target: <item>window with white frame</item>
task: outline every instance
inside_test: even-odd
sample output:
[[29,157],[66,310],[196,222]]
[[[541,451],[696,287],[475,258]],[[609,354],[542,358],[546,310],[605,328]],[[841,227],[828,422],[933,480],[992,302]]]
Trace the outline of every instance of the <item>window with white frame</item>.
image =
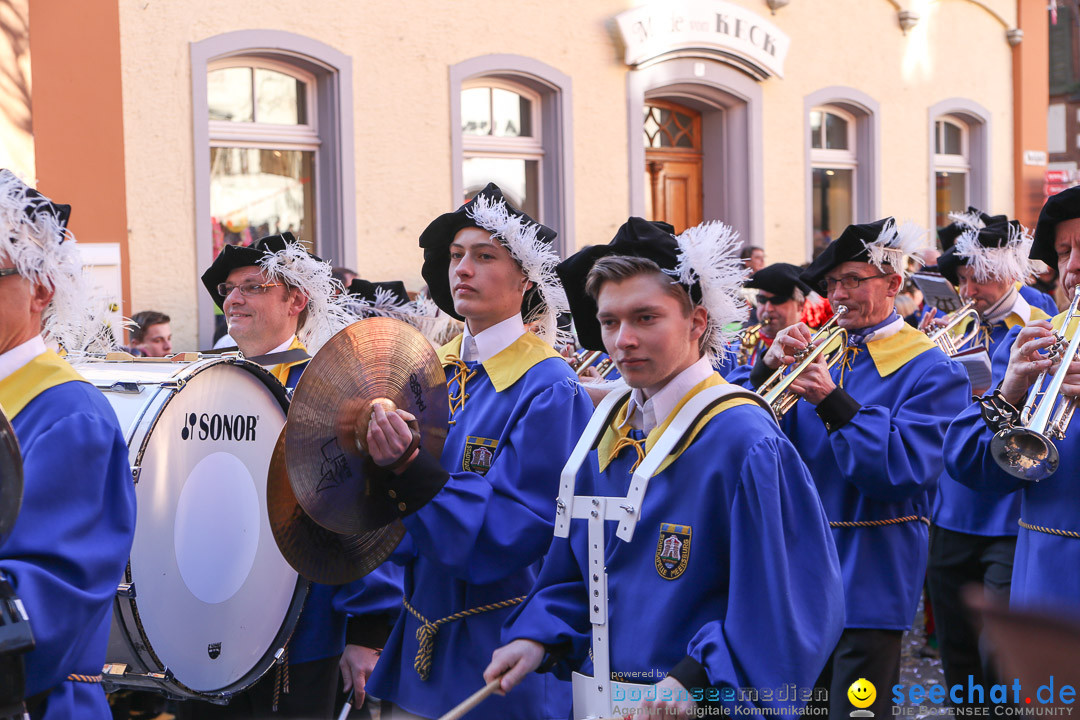
[[810,135],[810,157],[812,180],[812,256],[816,258],[856,217],[857,182],[858,166],[856,119],[851,113],[834,106],[812,108],[809,119]]
[[541,95],[528,87],[502,79],[478,78],[463,83],[460,96],[462,145],[462,181],[463,201],[470,199],[489,182],[495,182],[503,191],[509,202],[541,222],[552,222],[544,217],[545,153]]
[[210,64],[207,70],[207,100],[210,155],[210,206],[213,256],[202,262],[212,260],[225,244],[247,245],[264,236],[290,231],[313,252],[318,254],[320,242],[316,221],[321,189],[316,181],[321,142],[317,113],[316,78],[298,67],[268,58],[233,57]]
[[948,217],[950,212],[962,212],[969,206],[969,186],[972,169],[969,151],[969,132],[967,124],[962,120],[953,116],[946,116],[936,120],[934,124],[934,152],[933,156],[935,205],[935,222],[937,227],[943,227],[951,222]]

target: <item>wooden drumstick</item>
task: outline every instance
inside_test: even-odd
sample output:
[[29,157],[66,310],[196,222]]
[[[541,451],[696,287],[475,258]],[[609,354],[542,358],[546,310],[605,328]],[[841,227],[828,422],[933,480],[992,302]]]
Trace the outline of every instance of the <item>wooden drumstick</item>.
[[484,688],[477,691],[450,711],[439,718],[439,720],[458,720],[478,705],[489,696],[495,692],[499,687],[502,676],[489,682]]

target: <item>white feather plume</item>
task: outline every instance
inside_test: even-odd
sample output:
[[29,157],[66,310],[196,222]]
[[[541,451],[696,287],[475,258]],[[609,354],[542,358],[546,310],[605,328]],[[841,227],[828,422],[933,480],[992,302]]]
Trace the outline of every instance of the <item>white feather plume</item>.
[[953,222],[966,228],[973,228],[977,230],[985,227],[985,223],[982,218],[980,212],[950,212],[947,217]]
[[300,289],[308,299],[306,319],[303,326],[298,329],[298,336],[310,355],[315,355],[325,342],[357,319],[349,310],[347,302],[348,296],[340,282],[333,278],[330,264],[313,258],[299,242],[287,244],[282,250],[264,255],[258,262],[270,282],[282,282],[289,286]]
[[742,286],[751,273],[739,256],[740,245],[738,232],[719,221],[711,221],[689,228],[676,237],[680,249],[678,263],[673,275],[680,284],[691,286],[697,283],[701,290],[701,305],[707,310],[708,318],[703,344],[706,355],[712,361],[720,361],[736,335],[723,329],[730,324],[745,321],[748,316],[748,307],[741,293]]
[[907,261],[912,260],[922,265],[920,253],[926,246],[926,230],[913,222],[907,221],[900,225],[890,218],[874,241],[863,243],[869,256],[869,262],[881,272],[886,272],[884,267],[887,263],[894,272],[902,277],[906,277]]
[[48,202],[45,198],[28,196],[29,187],[8,169],[0,170],[0,256],[9,259],[20,275],[32,284],[52,287],[53,299],[43,312],[43,336],[59,345],[71,356],[106,352],[117,348],[117,339],[106,323],[107,302],[102,298],[95,297],[92,284],[84,270],[74,237],[52,212],[37,212],[32,219],[25,213],[28,207],[45,206]]
[[1007,244],[997,247],[987,247],[978,241],[978,229],[973,227],[966,228],[955,242],[957,255],[966,259],[968,266],[972,269],[975,281],[981,283],[997,280],[1003,280],[1011,282],[1025,282],[1036,273],[1036,268],[1028,257],[1033,241],[1033,235],[1029,229],[1017,223],[1010,223]]
[[557,318],[559,314],[569,312],[569,303],[554,268],[561,260],[553,248],[539,238],[539,226],[510,213],[504,201],[496,201],[483,195],[478,195],[468,213],[470,218],[480,227],[488,231],[502,243],[520,266],[528,279],[536,286],[541,298],[538,308],[523,319],[526,324],[533,324],[535,333],[549,344],[560,345],[573,341],[571,333],[557,329]]

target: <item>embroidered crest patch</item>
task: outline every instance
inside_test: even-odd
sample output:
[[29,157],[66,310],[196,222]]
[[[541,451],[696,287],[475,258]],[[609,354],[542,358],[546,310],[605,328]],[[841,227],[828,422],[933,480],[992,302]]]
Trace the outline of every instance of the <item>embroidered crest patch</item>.
[[672,580],[676,579],[684,573],[688,564],[690,551],[692,527],[667,523],[661,523],[660,531],[655,556],[655,566],[660,576],[665,579]]
[[490,469],[494,454],[498,444],[498,440],[472,436],[468,436],[466,442],[463,458],[463,470],[484,475]]

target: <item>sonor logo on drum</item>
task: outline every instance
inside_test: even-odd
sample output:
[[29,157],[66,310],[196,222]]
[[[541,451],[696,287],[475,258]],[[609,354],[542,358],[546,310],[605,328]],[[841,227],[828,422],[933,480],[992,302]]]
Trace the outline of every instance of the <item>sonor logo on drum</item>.
[[227,415],[218,413],[206,414],[187,413],[181,433],[182,439],[187,440],[192,439],[217,441],[222,440],[252,442],[256,441],[256,428],[259,416],[251,415]]
[[221,642],[216,642],[208,645],[208,654],[211,659],[216,659],[220,656],[221,650]]

